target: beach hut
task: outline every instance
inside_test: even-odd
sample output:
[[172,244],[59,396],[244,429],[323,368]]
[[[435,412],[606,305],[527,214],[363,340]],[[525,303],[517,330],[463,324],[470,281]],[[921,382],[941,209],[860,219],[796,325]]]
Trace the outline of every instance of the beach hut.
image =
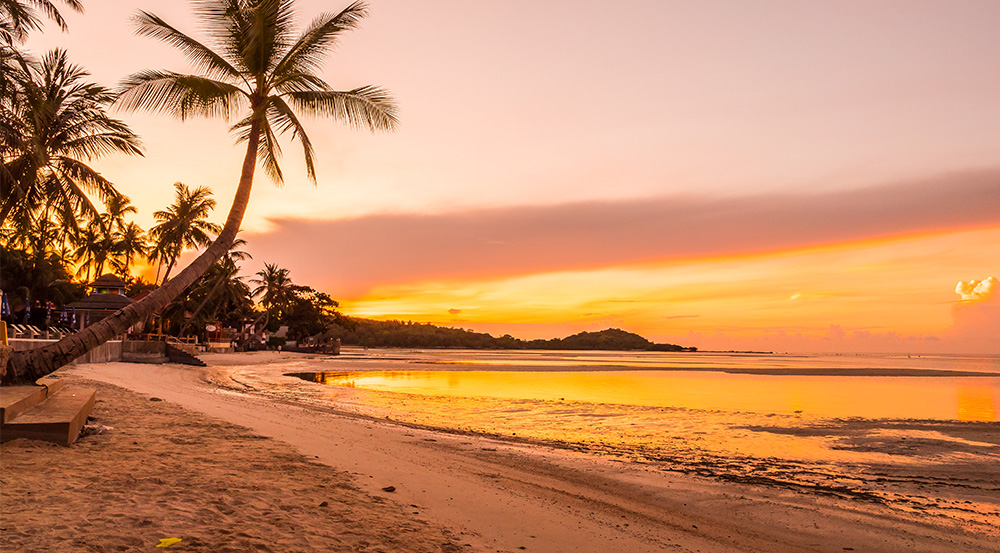
[[[89,295],[82,300],[68,304],[73,310],[75,320],[73,325],[78,329],[101,320],[135,301],[125,295],[126,283],[119,277],[110,274],[106,274],[101,276],[89,285],[91,291]],[[82,326],[76,327],[76,321],[80,322]],[[80,316],[75,316],[79,310]]]

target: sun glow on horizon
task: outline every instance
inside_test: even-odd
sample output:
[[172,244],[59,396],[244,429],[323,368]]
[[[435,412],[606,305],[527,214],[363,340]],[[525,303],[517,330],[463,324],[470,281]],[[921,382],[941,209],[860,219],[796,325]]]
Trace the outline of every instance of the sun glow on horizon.
[[346,314],[381,319],[401,319],[477,329],[503,327],[532,329],[529,338],[550,337],[565,329],[592,330],[615,325],[651,337],[718,334],[734,338],[751,338],[792,332],[815,338],[842,331],[920,337],[945,333],[953,326],[952,307],[959,300],[953,290],[956,281],[979,275],[983,259],[1000,259],[1000,227],[822,246],[790,251],[699,259],[653,261],[593,269],[550,272],[496,279],[424,281],[379,287],[362,297],[342,301]]

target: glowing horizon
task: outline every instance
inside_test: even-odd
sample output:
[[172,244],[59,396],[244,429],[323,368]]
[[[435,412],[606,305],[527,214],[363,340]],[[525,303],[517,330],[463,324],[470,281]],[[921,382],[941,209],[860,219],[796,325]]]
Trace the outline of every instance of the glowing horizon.
[[[864,351],[965,352],[997,352],[989,333],[997,327],[982,328],[983,332],[960,337],[951,335],[957,323],[953,308],[964,300],[954,292],[956,283],[974,278],[960,276],[977,270],[976,256],[1000,258],[1000,226],[993,228],[848,243],[787,251],[634,264],[590,270],[543,273],[493,280],[424,281],[378,288],[359,298],[342,301],[345,311],[361,317],[410,320],[496,332],[502,327],[521,338],[552,338],[554,331],[566,333],[620,327],[651,339],[715,349],[728,343],[745,345],[738,349],[759,349],[770,341],[775,349],[786,349],[789,342],[801,342],[800,349],[825,350],[831,342],[809,343],[832,336],[849,346],[852,338],[865,338]],[[926,272],[929,264],[920,252],[952,257],[951,278]],[[982,301],[987,308],[997,303],[991,296]]]

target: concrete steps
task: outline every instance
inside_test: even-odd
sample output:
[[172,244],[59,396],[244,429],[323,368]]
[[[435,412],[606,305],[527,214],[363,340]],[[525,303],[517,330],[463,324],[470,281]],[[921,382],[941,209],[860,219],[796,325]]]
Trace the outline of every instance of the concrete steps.
[[0,387],[0,440],[6,441],[18,438],[25,438],[49,441],[69,446],[77,439],[93,407],[96,396],[96,389],[76,385],[64,386],[63,380],[51,379],[41,379],[38,386],[10,386]]
[[189,353],[170,343],[166,343],[166,354],[170,362],[203,367],[207,365],[200,359],[194,355]]
[[37,381],[35,385],[11,386],[0,387],[0,423],[5,424],[13,419],[19,414],[43,401],[49,395],[53,395],[63,387],[64,381],[60,379],[50,378],[44,378]]

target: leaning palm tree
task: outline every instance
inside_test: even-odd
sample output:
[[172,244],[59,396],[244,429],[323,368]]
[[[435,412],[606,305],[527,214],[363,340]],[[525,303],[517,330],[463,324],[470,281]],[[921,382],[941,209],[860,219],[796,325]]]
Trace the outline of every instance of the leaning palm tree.
[[142,11],[137,17],[138,33],[165,41],[181,50],[202,73],[198,76],[155,70],[139,72],[126,80],[118,103],[123,109],[163,112],[183,119],[196,115],[230,118],[243,113],[232,128],[247,148],[235,197],[224,227],[214,243],[182,271],[144,299],[126,307],[107,318],[54,345],[11,355],[12,379],[35,379],[52,371],[162,309],[229,249],[238,231],[250,197],[255,169],[258,161],[268,175],[280,183],[278,135],[289,131],[303,146],[308,175],[315,184],[314,150],[295,112],[331,117],[358,129],[391,130],[397,125],[395,104],[387,92],[378,87],[366,86],[343,92],[333,90],[317,73],[325,54],[344,32],[356,28],[367,12],[366,4],[356,1],[339,13],[318,15],[298,38],[292,35],[293,12],[290,0],[205,0],[197,4],[199,19],[219,48],[216,52],[154,15]]
[[214,263],[192,287],[197,287],[200,283],[202,288],[208,289],[201,301],[181,328],[177,335],[179,337],[183,336],[191,324],[199,315],[209,302],[214,300],[215,304],[212,317],[213,319],[221,306],[238,304],[237,298],[241,293],[248,303],[251,293],[246,284],[242,282],[242,277],[238,275],[240,268],[236,262],[253,258],[249,253],[236,249],[247,245],[245,240],[237,238],[232,245],[229,252]]
[[176,194],[175,201],[167,209],[154,212],[154,217],[159,223],[150,229],[150,236],[154,242],[154,255],[158,261],[165,261],[167,265],[163,280],[168,280],[171,271],[182,251],[187,248],[207,247],[212,242],[210,234],[219,234],[221,226],[206,220],[217,203],[212,197],[211,190],[205,187],[188,188],[184,183],[175,183]]

